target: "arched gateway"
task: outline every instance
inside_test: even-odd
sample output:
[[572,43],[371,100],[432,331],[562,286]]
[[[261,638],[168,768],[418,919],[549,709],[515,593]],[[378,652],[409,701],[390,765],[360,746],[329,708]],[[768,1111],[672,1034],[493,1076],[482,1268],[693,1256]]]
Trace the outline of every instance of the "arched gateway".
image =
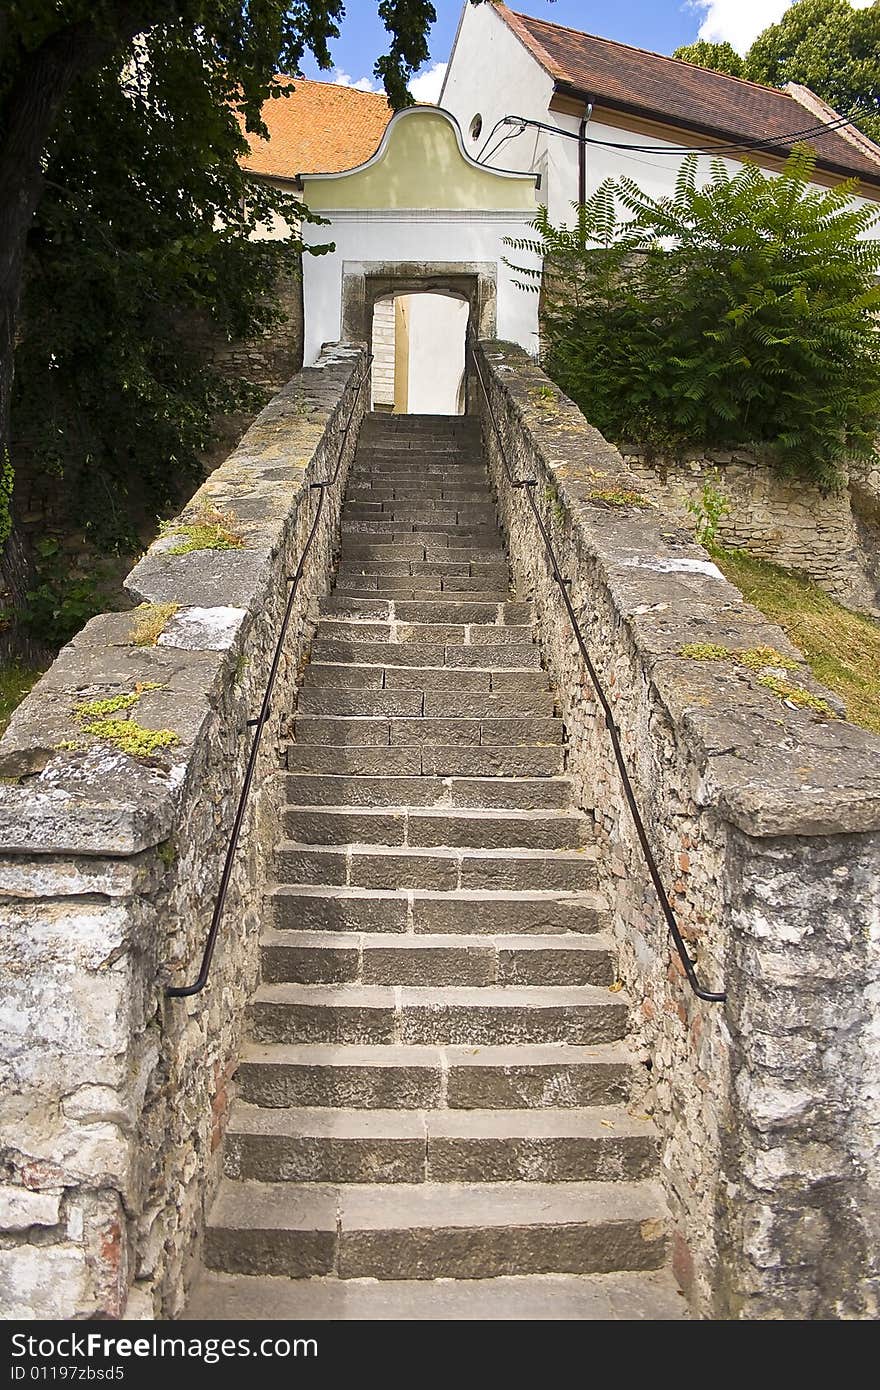
[[348,172],[302,176],[305,203],[328,220],[329,226],[306,225],[302,230],[307,243],[335,243],[332,253],[304,258],[305,364],[315,361],[324,343],[338,340],[371,341],[375,304],[400,296],[429,293],[456,297],[468,303],[469,317],[480,335],[514,341],[533,354],[537,348],[537,296],[519,290],[505,261],[505,238],[524,234],[537,209],[536,175],[487,169],[466,154],[457,121],[448,113],[433,107],[414,107],[398,113],[389,124],[374,156]]

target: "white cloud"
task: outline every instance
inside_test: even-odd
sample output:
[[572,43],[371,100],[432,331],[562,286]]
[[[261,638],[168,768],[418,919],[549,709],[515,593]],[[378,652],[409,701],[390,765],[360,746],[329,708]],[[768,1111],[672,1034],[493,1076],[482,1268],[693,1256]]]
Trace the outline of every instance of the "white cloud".
[[379,86],[369,77],[365,76],[356,80],[343,70],[334,68],[333,75],[333,84],[347,87],[366,92],[376,92],[380,90]]
[[[753,41],[766,27],[779,21],[793,0],[690,0],[691,7],[704,13],[697,38],[713,42],[729,41],[740,54],[745,54]],[[854,8],[866,8],[874,0],[850,0]]]
[[409,89],[416,102],[436,104],[439,99],[448,63],[442,62],[435,62],[431,66],[411,80],[409,84]]

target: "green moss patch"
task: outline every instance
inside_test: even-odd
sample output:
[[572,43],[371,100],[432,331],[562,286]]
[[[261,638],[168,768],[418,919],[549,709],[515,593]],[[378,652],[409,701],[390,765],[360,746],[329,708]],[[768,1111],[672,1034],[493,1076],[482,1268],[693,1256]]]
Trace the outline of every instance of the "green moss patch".
[[160,535],[179,537],[176,543],[165,553],[179,555],[202,550],[226,550],[242,548],[245,542],[237,529],[238,523],[232,513],[203,506],[190,523],[165,522],[160,529]]
[[135,623],[129,640],[133,646],[155,646],[170,620],[179,610],[178,603],[152,604],[147,603],[139,606],[135,613]]
[[[153,681],[136,684],[134,690],[104,699],[84,702],[74,707],[74,715],[80,722],[83,733],[106,742],[132,757],[149,757],[180,742],[179,736],[172,730],[149,730],[140,725],[132,718],[116,718],[112,716],[131,710],[145,693],[162,687]],[[72,750],[82,746],[74,740],[57,745],[58,750]]]
[[[758,684],[783,700],[814,712],[826,718],[835,719],[839,717],[828,702],[786,679],[788,669],[793,662],[773,647],[765,646],[740,650],[728,648],[724,645],[708,643],[696,643],[683,645],[678,654],[689,659],[705,661],[728,661],[749,671],[758,676]],[[781,669],[786,675],[772,674],[767,668]]]
[[648,505],[647,498],[642,494],[634,490],[613,487],[592,490],[588,495],[588,499],[592,502],[610,507],[617,507],[640,506]]
[[179,743],[179,736],[172,730],[151,730],[144,728],[133,719],[103,719],[95,721],[84,726],[84,732],[111,745],[127,755],[137,758],[149,757],[164,749],[169,748]]

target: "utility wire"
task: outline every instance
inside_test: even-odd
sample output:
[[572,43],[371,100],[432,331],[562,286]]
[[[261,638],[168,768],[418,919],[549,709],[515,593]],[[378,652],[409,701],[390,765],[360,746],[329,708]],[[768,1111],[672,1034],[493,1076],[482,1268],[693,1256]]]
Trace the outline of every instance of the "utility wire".
[[477,158],[477,162],[484,163],[504,143],[503,139],[486,155],[485,150],[501,125],[511,125],[521,127],[508,138],[514,138],[528,127],[541,130],[589,145],[629,152],[683,156],[692,153],[716,156],[754,151],[770,150],[837,131],[854,123],[850,117],[838,117],[833,121],[820,123],[795,131],[757,141],[746,141],[708,146],[674,146],[605,141],[530,118],[509,114],[496,121]]

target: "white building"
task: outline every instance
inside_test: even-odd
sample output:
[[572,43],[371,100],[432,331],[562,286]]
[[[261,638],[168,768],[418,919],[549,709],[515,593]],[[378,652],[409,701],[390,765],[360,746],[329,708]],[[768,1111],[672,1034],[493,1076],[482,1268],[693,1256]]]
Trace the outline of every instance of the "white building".
[[[851,126],[822,130],[840,117],[808,89],[792,84],[783,92],[516,13],[499,3],[471,4],[465,1],[439,104],[457,117],[471,155],[492,165],[533,170],[541,176],[540,199],[555,224],[572,221],[572,205],[586,200],[607,178],[628,175],[652,196],[671,193],[684,149],[752,148],[750,157],[767,169],[778,170],[799,133],[807,132],[818,157],[815,183],[832,185],[847,177],[858,177],[864,198],[880,202],[880,148]],[[706,155],[701,173],[708,178],[710,154]]]

